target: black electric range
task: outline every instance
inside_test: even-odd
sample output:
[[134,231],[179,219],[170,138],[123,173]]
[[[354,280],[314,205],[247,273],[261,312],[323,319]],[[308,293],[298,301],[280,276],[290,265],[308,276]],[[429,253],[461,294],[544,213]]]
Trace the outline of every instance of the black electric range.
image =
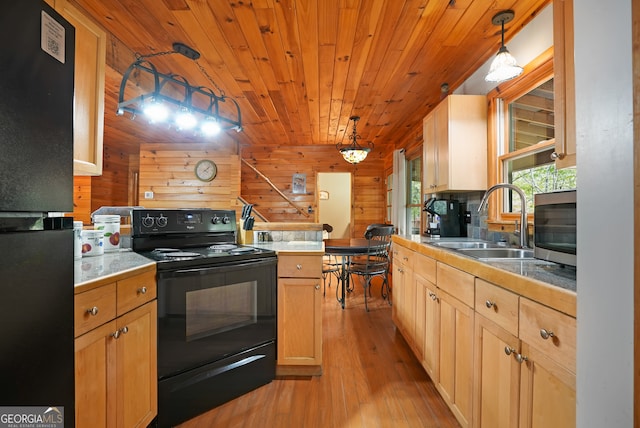
[[213,264],[218,265],[260,258],[277,256],[274,251],[237,244],[236,212],[232,210],[199,209],[133,209],[132,214],[132,230],[131,239],[133,251],[157,262],[157,270],[162,270],[209,265]]

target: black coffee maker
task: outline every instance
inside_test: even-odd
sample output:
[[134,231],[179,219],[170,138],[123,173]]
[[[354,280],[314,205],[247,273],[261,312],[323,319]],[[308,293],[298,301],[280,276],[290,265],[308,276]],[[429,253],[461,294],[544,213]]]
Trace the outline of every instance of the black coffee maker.
[[423,211],[427,211],[427,226],[425,230],[426,235],[433,237],[466,237],[466,225],[464,217],[465,204],[461,204],[458,200],[448,199],[439,199],[432,197],[425,202]]

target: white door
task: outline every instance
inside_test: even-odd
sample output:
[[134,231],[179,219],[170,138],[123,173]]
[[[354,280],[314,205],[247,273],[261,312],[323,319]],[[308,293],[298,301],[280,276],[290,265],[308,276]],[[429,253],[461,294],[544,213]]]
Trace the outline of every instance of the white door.
[[324,224],[328,224],[333,227],[333,231],[330,236],[333,239],[348,238],[351,236],[351,202],[352,198],[351,191],[351,173],[318,173],[317,178],[318,212],[318,222]]

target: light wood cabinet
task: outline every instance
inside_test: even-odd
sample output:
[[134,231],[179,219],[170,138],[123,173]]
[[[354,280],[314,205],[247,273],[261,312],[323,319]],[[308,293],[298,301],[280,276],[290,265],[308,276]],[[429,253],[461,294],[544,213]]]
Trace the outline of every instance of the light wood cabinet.
[[519,296],[480,279],[475,279],[476,303],[474,359],[476,366],[474,373],[474,426],[480,428],[512,428],[518,426],[521,363],[515,358],[521,351],[518,335],[518,312]]
[[423,121],[423,160],[424,164],[423,183],[423,190],[428,193],[451,191],[487,190],[487,104],[486,97],[479,95],[449,95],[435,107]]
[[553,4],[554,66],[554,114],[556,119],[554,123],[555,137],[555,150],[554,158],[557,169],[576,166],[576,136],[575,113],[575,71],[573,55],[574,49],[573,10],[573,0],[555,0]]
[[94,176],[102,174],[103,158],[104,108],[104,96],[106,53],[106,32],[78,9],[65,0],[55,0],[55,9],[76,28],[75,56],[74,103],[74,175],[89,175]]
[[433,381],[437,382],[437,364],[439,356],[439,344],[438,335],[440,314],[437,295],[436,282],[436,260],[419,254],[415,254],[414,271],[413,277],[415,292],[415,349],[416,355]]
[[276,371],[278,375],[311,375],[322,374],[322,316],[321,309],[322,255],[283,255],[281,252],[278,256],[278,305],[277,328],[277,364]]
[[476,364],[474,379],[474,426],[487,428],[516,427],[524,428],[545,427],[555,428],[575,426],[575,318],[566,315],[476,278],[476,310],[474,359]]
[[528,299],[520,298],[520,325],[519,334],[522,344],[521,358],[522,362],[520,400],[520,428],[560,428],[576,426],[576,333],[576,319]]
[[472,413],[473,369],[474,317],[474,276],[443,263],[437,262],[437,293],[440,307],[439,354],[439,375],[436,386],[460,423],[464,427],[471,427]]
[[412,347],[414,346],[415,328],[415,297],[416,291],[413,282],[413,264],[414,256],[412,251],[403,247],[394,247],[393,252],[393,287],[394,299],[396,308],[395,317],[396,325],[401,331]]
[[76,427],[122,427],[147,426],[157,414],[157,308],[155,274],[153,270],[100,286],[75,295],[75,353]]
[[[394,322],[433,381],[441,395],[463,427],[496,428],[563,428],[575,426],[576,318],[520,295],[506,284],[496,285],[442,261],[438,256],[430,257],[402,246],[394,241]],[[407,274],[406,265],[411,267],[412,282],[407,283],[396,268],[400,267]],[[406,327],[408,314],[413,314],[414,329]]]

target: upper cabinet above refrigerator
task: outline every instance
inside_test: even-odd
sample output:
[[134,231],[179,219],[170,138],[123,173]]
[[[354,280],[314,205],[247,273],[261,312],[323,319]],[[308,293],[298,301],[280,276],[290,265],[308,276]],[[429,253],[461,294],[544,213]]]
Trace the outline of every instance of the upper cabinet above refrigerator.
[[81,11],[66,0],[50,0],[56,10],[76,28],[75,80],[74,129],[74,175],[83,175],[96,176],[102,174],[103,162],[104,106],[105,86],[106,32],[96,24]]

